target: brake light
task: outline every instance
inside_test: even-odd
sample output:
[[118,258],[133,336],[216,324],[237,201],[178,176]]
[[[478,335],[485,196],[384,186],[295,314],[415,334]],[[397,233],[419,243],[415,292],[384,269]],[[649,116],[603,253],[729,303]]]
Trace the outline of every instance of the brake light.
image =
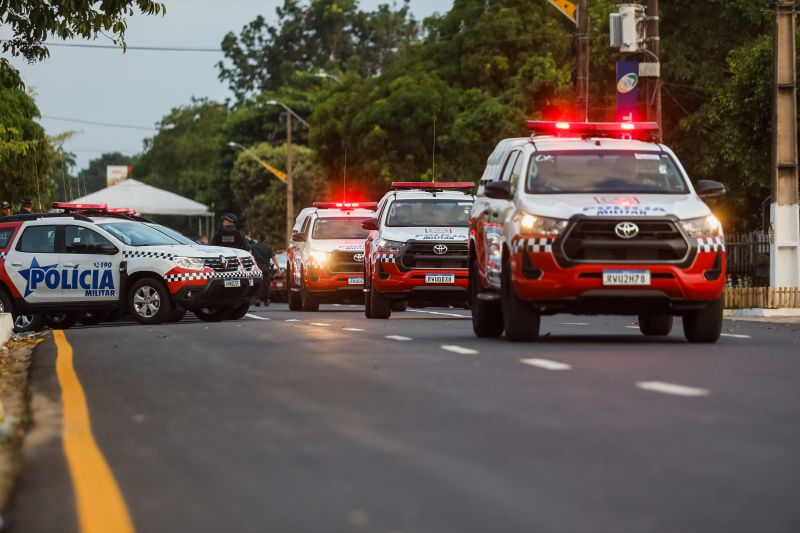
[[403,189],[413,189],[436,190],[444,190],[448,189],[459,190],[474,189],[475,185],[471,182],[396,182],[392,182],[391,187],[396,190]]
[[52,207],[56,209],[75,210],[107,210],[107,204],[87,204],[77,203],[57,202],[53,202]]

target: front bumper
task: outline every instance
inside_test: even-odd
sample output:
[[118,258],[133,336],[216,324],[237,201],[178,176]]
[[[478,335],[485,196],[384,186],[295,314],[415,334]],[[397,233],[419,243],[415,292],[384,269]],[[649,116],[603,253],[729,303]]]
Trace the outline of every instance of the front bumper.
[[261,292],[262,278],[258,277],[240,279],[240,287],[225,287],[225,279],[208,280],[200,284],[185,284],[174,291],[170,288],[175,303],[190,310],[203,307],[220,306],[236,306],[256,298]]
[[[460,305],[468,301],[468,270],[459,269],[449,270],[434,270],[416,269],[404,271],[399,269],[396,263],[390,262],[376,262],[373,267],[372,285],[375,290],[393,299],[405,299],[422,303],[442,305],[455,304]],[[426,283],[426,275],[441,275],[444,274],[452,274],[455,280],[453,284]]]

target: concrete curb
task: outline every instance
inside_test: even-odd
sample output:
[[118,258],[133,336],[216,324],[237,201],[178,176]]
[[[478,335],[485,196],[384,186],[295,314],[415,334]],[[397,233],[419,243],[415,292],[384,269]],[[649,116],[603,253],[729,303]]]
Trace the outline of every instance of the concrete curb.
[[787,317],[800,317],[800,309],[796,308],[764,309],[760,308],[752,308],[748,309],[729,309],[724,311],[724,316],[729,317],[754,318]]
[[11,313],[0,313],[0,344],[5,344],[13,335],[13,321]]

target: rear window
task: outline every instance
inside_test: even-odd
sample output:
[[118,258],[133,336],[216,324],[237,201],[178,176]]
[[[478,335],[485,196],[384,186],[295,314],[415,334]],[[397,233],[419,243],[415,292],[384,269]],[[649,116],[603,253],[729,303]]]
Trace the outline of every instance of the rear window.
[[20,252],[33,253],[55,253],[55,244],[56,226],[33,226],[25,229],[19,242],[18,249]]
[[10,241],[13,236],[15,231],[15,227],[9,227],[7,228],[0,228],[0,249],[4,249],[8,247]]

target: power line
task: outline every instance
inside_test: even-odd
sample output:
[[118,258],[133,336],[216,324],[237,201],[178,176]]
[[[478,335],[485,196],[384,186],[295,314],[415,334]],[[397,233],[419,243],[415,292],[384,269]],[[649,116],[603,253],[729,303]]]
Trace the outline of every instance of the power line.
[[92,121],[79,119],[42,115],[42,119],[70,122],[105,127],[109,127],[140,130],[149,131],[157,131],[157,128],[140,126],[109,123]]
[[[136,46],[130,45],[125,48],[126,50],[149,51],[189,52],[202,52],[221,53],[224,51],[220,48],[184,47],[152,46]],[[118,45],[93,44],[77,43],[68,43],[44,42],[43,45],[49,47],[84,48],[108,49],[123,50],[122,46]]]

